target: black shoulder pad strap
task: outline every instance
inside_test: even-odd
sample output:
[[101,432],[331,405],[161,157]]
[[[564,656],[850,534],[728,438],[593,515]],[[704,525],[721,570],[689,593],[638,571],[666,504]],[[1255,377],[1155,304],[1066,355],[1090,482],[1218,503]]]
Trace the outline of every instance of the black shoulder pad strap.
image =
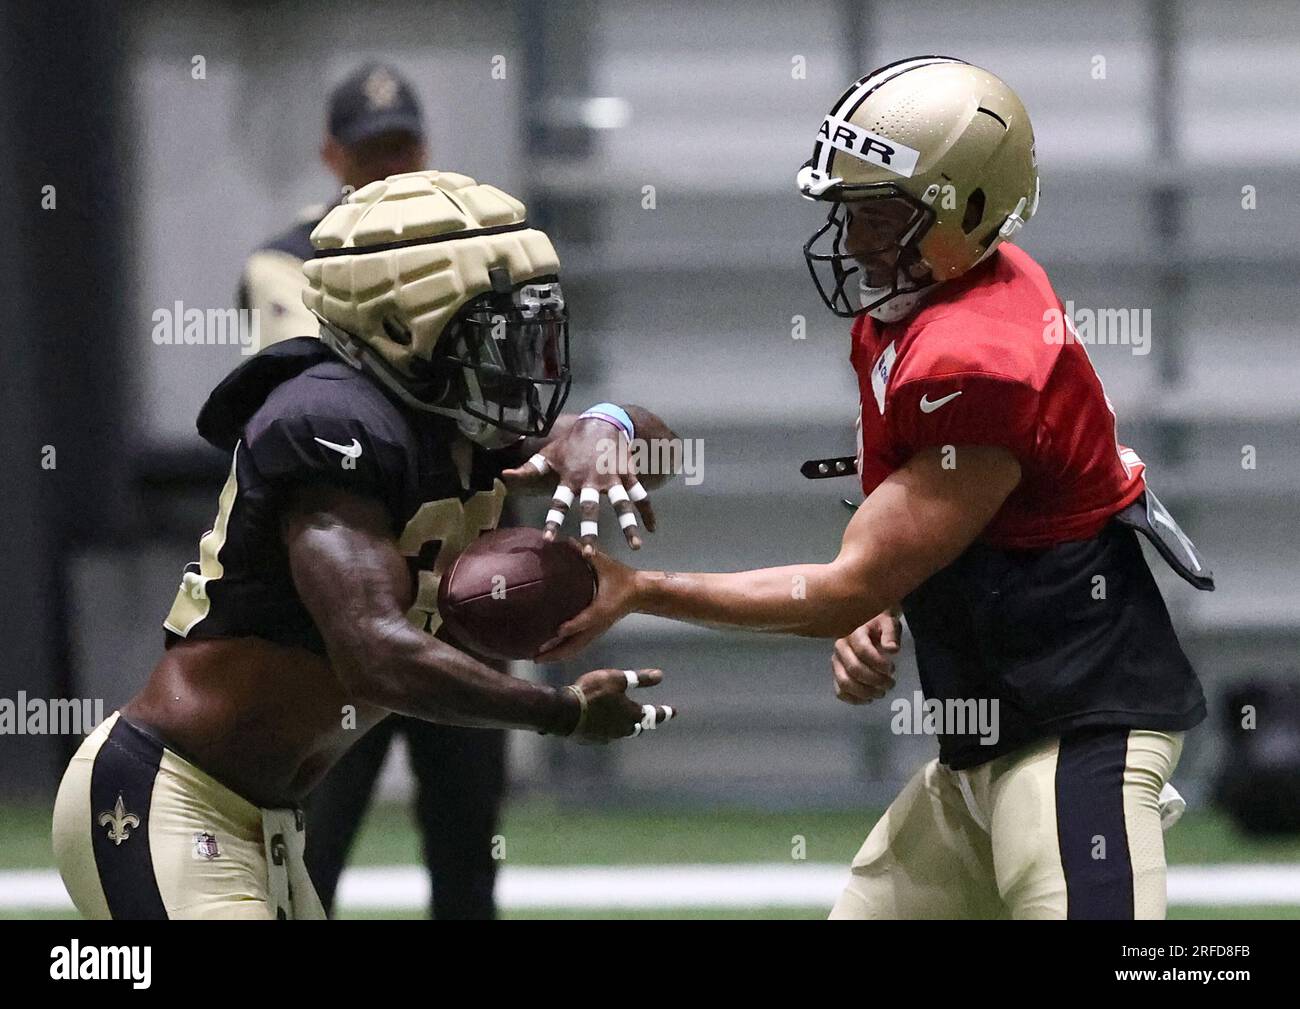
[[1115,516],[1118,521],[1136,530],[1150,542],[1174,571],[1198,590],[1213,591],[1215,587],[1213,573],[1195,546],[1149,487],[1142,496]]
[[337,358],[329,348],[315,337],[297,337],[274,344],[238,366],[216,386],[200,411],[196,424],[198,432],[203,439],[223,451],[232,452],[246,423],[276,387],[320,362]]

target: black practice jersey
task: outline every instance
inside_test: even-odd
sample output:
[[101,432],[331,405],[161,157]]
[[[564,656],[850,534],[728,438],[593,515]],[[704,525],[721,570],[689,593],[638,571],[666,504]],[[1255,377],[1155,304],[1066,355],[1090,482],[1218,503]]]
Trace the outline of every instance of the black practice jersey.
[[506,493],[498,474],[516,461],[510,452],[489,452],[461,437],[454,419],[407,409],[367,376],[347,366],[315,338],[298,338],[275,344],[241,365],[217,386],[199,414],[198,429],[205,440],[233,455],[214,526],[200,540],[200,558],[186,567],[176,599],[164,623],[170,634],[189,639],[252,636],[324,653],[323,641],[294,589],[281,532],[281,513],[294,487],[322,482],[382,501],[392,518],[393,532],[417,582],[416,601],[407,616],[414,625],[435,634],[441,622],[436,610],[438,580],[455,556],[479,534],[497,527]]
[[1170,731],[1188,730],[1206,718],[1206,705],[1201,686],[1178,640],[1160,592],[1132,528],[1113,520],[1095,537],[1039,549],[1001,549],[978,541],[947,567],[930,577],[902,601],[916,647],[917,663],[925,696],[959,714],[963,705],[996,702],[997,738],[968,730],[940,732],[940,761],[956,770],[976,766],[1040,739],[1082,729],[1131,728]]

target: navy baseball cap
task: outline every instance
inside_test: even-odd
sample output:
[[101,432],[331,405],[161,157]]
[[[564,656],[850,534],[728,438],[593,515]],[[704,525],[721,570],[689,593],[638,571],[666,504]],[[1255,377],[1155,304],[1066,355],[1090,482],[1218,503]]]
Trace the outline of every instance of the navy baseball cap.
[[346,147],[387,132],[407,132],[418,138],[424,136],[420,105],[409,82],[390,66],[372,61],[357,69],[335,87],[330,97],[327,127],[330,135]]

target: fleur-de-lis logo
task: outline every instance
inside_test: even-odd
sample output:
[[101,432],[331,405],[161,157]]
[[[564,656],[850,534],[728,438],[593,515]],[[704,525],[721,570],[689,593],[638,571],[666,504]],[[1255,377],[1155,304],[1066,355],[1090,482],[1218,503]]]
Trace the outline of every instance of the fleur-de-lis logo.
[[109,828],[107,836],[116,846],[129,838],[131,829],[140,827],[140,820],[138,816],[127,811],[121,793],[119,793],[114,809],[110,812],[102,812],[97,819],[98,824]]

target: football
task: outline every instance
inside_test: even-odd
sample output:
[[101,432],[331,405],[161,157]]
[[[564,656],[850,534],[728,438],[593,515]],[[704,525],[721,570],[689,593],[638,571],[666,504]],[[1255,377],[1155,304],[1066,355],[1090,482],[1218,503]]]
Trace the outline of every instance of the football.
[[532,659],[563,623],[583,610],[594,599],[597,583],[594,569],[571,544],[561,541],[547,542],[540,530],[521,527],[485,533],[458,556],[439,584],[438,609],[449,634],[460,644],[474,652],[500,659]]

